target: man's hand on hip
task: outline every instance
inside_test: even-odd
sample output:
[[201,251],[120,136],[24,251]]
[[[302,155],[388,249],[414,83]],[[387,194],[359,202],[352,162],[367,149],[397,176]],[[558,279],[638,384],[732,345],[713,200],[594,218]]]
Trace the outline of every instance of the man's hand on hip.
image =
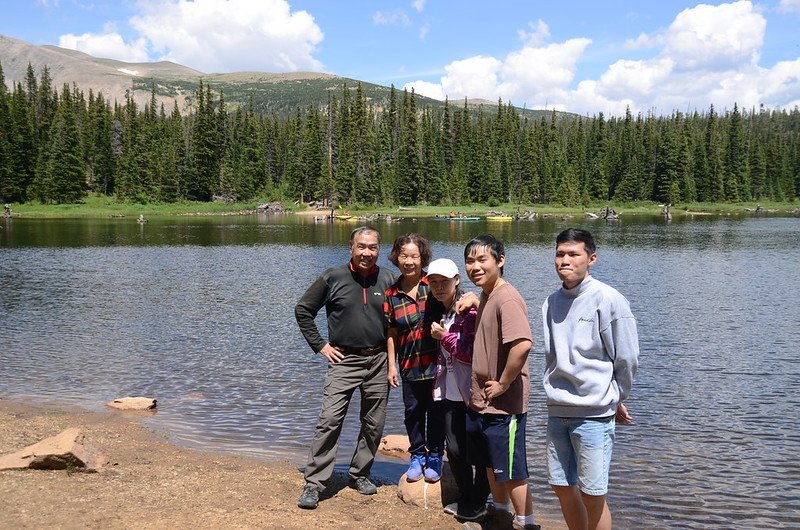
[[326,357],[329,363],[336,363],[342,361],[344,358],[344,353],[339,349],[330,345],[329,343],[326,343],[320,351],[319,353],[325,357]]

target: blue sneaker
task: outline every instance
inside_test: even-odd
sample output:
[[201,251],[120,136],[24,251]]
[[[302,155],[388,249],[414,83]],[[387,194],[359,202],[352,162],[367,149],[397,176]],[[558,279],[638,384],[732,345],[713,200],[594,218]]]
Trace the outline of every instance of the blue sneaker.
[[443,463],[442,458],[439,454],[429,454],[427,458],[426,466],[424,471],[425,481],[433,483],[439,481],[441,477]]
[[406,473],[406,480],[409,482],[414,482],[419,480],[423,475],[423,468],[425,461],[425,455],[415,455],[411,455],[410,465]]

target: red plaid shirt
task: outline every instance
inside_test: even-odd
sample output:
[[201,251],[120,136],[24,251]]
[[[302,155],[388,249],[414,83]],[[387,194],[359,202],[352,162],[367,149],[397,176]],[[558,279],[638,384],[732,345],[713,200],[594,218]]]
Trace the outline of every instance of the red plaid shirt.
[[431,336],[430,323],[425,324],[425,313],[427,300],[430,293],[430,288],[427,277],[423,275],[417,289],[417,299],[415,300],[402,290],[399,279],[387,289],[384,304],[384,312],[388,328],[396,328],[398,332],[395,347],[395,352],[399,365],[401,377],[409,381],[429,380],[435,377],[438,353],[438,342]]

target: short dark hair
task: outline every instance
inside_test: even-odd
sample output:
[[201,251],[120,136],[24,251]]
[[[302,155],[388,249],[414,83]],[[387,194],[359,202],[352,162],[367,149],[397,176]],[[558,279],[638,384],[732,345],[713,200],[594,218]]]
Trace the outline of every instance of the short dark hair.
[[432,257],[432,253],[430,245],[426,238],[416,233],[408,233],[410,234],[400,236],[395,239],[392,249],[388,257],[390,262],[399,267],[398,258],[403,246],[412,243],[418,247],[420,254],[422,268],[427,267],[430,262]]
[[[466,244],[464,251],[464,257],[465,261],[476,248],[483,247],[487,247],[494,258],[498,262],[500,261],[500,257],[505,256],[504,243],[490,234],[486,234],[475,237]],[[500,275],[503,276],[503,265],[500,268]]]
[[589,231],[576,228],[568,228],[559,233],[556,238],[556,247],[560,244],[570,242],[583,243],[589,255],[590,255],[596,252],[596,244],[593,236]]
[[381,240],[379,231],[371,227],[367,226],[362,226],[354,229],[351,233],[349,241],[349,245],[352,246],[357,236],[363,233],[374,233],[377,237],[379,245]]

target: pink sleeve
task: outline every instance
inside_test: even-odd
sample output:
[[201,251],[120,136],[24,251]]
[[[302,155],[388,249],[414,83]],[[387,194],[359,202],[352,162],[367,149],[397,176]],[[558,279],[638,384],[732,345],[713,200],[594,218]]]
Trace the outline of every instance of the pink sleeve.
[[472,359],[475,330],[475,323],[477,315],[476,309],[472,308],[467,315],[456,315],[454,323],[451,326],[449,332],[445,334],[441,340],[442,346],[452,355],[457,359],[466,363],[471,363]]

